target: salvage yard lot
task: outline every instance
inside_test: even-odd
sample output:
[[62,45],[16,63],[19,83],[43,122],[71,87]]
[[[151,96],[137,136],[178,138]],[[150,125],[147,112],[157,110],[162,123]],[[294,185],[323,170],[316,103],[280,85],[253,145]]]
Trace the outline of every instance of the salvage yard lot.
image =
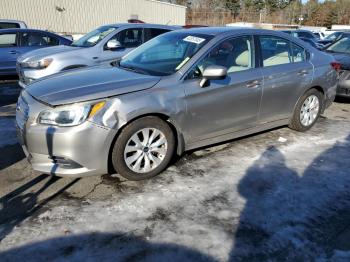
[[116,175],[88,177],[79,179],[60,179],[34,172],[26,161],[20,147],[16,142],[14,115],[15,108],[14,104],[19,88],[15,83],[1,83],[0,88],[0,145],[1,149],[0,168],[0,256],[2,261],[22,260],[24,255],[27,261],[99,260],[104,261],[177,260],[186,261],[238,261],[243,258],[249,261],[302,261],[318,260],[350,261],[350,102],[342,101],[333,104],[310,131],[303,133],[294,132],[286,127],[185,154],[159,176],[150,180],[138,182],[127,181]]

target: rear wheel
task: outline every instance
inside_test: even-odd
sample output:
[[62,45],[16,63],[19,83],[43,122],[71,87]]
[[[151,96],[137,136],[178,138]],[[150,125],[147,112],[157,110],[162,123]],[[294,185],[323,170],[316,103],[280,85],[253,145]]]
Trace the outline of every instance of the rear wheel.
[[318,118],[320,114],[323,105],[322,102],[322,95],[317,89],[311,89],[305,93],[300,99],[295,109],[293,116],[289,125],[290,128],[299,131],[305,131],[310,129],[314,125]]
[[124,177],[130,180],[140,180],[150,178],[158,174],[166,168],[170,161],[173,155],[175,144],[175,139],[172,130],[167,123],[157,117],[149,116],[134,121],[124,128],[118,137],[114,146],[112,154],[112,163],[117,172]]

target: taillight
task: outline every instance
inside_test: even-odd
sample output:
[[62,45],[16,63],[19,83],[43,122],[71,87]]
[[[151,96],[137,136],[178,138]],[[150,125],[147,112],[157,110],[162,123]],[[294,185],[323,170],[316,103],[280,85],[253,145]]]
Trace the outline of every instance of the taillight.
[[332,62],[331,65],[334,70],[338,72],[341,70],[341,64],[337,62]]

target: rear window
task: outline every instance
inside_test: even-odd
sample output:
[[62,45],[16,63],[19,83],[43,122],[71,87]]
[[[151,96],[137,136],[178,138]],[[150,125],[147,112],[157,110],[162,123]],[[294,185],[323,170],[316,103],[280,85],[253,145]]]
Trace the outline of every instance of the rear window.
[[0,22],[0,29],[7,29],[16,28],[20,28],[19,24],[17,23],[12,23]]

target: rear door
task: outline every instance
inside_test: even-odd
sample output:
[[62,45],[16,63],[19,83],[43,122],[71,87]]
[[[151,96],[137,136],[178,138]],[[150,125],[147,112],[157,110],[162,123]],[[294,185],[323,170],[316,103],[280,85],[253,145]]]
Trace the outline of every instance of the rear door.
[[306,50],[302,47],[286,39],[280,37],[267,35],[265,36],[259,36],[260,48],[260,63],[264,79],[264,85],[259,120],[260,124],[284,119],[290,117],[293,111],[295,105],[302,91],[311,83],[313,76],[313,66],[308,60],[308,55]]
[[16,63],[17,59],[21,53],[20,51],[18,38],[18,34],[16,32],[13,32],[9,33],[0,33],[0,74],[4,75],[11,74],[9,75],[16,74]]

